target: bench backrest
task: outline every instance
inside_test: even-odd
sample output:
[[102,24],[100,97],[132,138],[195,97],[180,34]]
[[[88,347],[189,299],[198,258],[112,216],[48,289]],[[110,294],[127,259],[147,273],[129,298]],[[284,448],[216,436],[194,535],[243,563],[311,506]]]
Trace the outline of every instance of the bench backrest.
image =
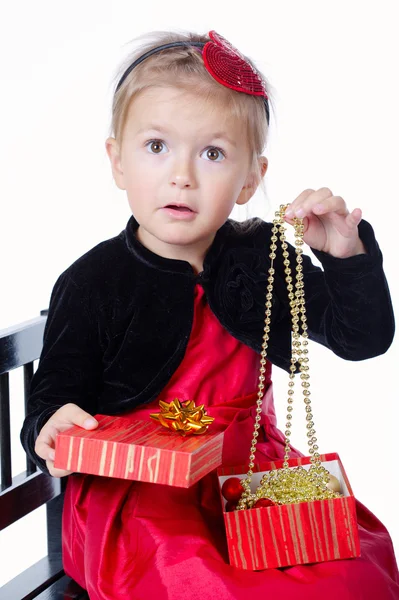
[[[0,453],[1,459],[0,472],[1,476],[0,495],[0,531],[61,493],[60,481],[41,472],[27,456],[26,465],[26,470],[13,478],[11,474],[10,398],[9,375],[10,371],[17,368],[23,367],[24,388],[24,407],[21,401],[21,412],[25,417],[30,383],[33,375],[34,363],[40,356],[47,311],[42,311],[40,317],[0,331]],[[13,398],[13,402],[19,400]]]
[[18,597],[36,597],[31,595],[31,589],[43,589],[51,582],[63,577],[61,543],[61,525],[63,496],[67,478],[54,478],[40,471],[27,456],[26,470],[13,477],[11,468],[10,399],[9,372],[22,366],[24,385],[24,407],[20,398],[12,398],[12,402],[21,402],[21,414],[26,415],[27,401],[31,381],[34,371],[34,361],[40,357],[43,341],[43,334],[48,311],[44,310],[37,318],[0,331],[0,454],[1,458],[0,471],[1,478],[0,491],[0,531],[39,507],[46,504],[48,556],[33,567],[28,574],[19,576],[17,581],[11,583],[0,589],[0,598],[3,590],[18,589]]

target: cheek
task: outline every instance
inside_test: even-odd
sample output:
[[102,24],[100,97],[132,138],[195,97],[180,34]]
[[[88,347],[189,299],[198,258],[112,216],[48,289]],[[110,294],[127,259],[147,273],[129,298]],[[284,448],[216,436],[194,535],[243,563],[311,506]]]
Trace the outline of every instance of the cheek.
[[215,177],[209,181],[208,189],[213,198],[217,199],[221,205],[227,204],[236,201],[242,186],[240,181],[238,181],[233,173],[229,173],[227,174],[223,174],[223,177]]
[[142,190],[147,190],[155,187],[157,179],[157,173],[151,168],[149,166],[145,161],[138,162],[129,165],[127,171],[125,171],[125,176],[127,183],[128,189],[137,191]]
[[231,161],[227,164],[222,163],[216,164],[212,164],[212,162],[203,160],[204,161],[198,163],[198,173],[202,182],[216,187],[221,190],[225,189],[227,194],[234,194],[235,190],[241,190],[243,177],[242,170],[242,165],[236,162]]

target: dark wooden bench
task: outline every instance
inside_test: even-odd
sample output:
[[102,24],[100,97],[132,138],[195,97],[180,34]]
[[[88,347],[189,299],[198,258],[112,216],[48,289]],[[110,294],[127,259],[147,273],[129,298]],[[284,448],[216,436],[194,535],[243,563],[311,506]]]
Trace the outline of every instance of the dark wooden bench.
[[[26,600],[36,598],[41,600],[62,599],[88,599],[87,593],[64,573],[62,565],[61,534],[61,521],[65,487],[67,478],[53,478],[42,472],[27,457],[26,470],[12,478],[11,461],[10,411],[9,371],[23,366],[25,415],[29,388],[34,369],[34,361],[40,356],[47,311],[41,311],[40,317],[0,331],[0,446],[1,468],[0,507],[0,531],[41,506],[46,504],[46,515],[48,555],[0,588],[0,600]],[[22,414],[22,399],[13,398],[12,403],[21,401]]]

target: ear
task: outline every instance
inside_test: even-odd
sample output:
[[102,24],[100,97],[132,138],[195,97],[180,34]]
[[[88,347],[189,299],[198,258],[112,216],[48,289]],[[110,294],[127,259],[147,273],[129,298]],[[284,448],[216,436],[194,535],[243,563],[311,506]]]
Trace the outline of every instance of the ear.
[[[236,204],[242,205],[247,203],[254,194],[260,183],[260,179],[254,171],[251,171],[248,176],[246,181],[236,201]],[[268,159],[264,156],[260,156],[258,160],[261,178],[265,177],[268,167]]]
[[121,169],[120,150],[118,144],[115,138],[109,137],[105,143],[107,153],[110,159],[113,177],[118,188],[122,190],[126,189],[124,182],[124,177],[122,167]]

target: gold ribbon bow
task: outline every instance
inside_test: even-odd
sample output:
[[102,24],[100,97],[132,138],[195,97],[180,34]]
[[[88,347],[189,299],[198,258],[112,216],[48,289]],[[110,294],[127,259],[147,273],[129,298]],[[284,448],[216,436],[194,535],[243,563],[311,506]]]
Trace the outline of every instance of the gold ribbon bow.
[[153,413],[149,416],[165,427],[184,435],[189,435],[193,434],[197,435],[205,433],[210,425],[215,419],[207,415],[203,405],[196,407],[194,401],[189,400],[181,402],[177,397],[172,402],[168,403],[160,401],[161,413]]

